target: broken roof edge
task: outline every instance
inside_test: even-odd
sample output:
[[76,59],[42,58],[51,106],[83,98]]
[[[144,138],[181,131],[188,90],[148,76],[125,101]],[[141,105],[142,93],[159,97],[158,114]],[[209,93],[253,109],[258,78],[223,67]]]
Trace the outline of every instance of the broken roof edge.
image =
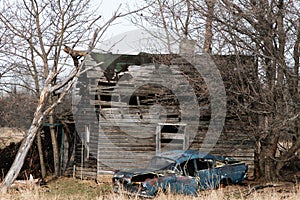
[[[128,54],[118,54],[99,52],[91,52],[90,57],[86,59],[92,59],[99,63],[103,61],[107,61],[110,60],[109,64],[110,63],[114,63],[117,60],[124,58],[138,58],[143,59],[141,58],[147,59],[145,60],[149,62],[142,62],[142,60],[139,61],[141,62],[133,63],[127,63],[130,64],[134,64],[139,65],[148,63],[151,61],[155,61],[156,63],[171,64],[187,64],[186,56],[182,56],[181,54],[177,53],[163,53],[157,54],[153,53],[141,52],[140,53],[136,55]],[[236,58],[240,57],[244,59],[245,58],[251,58],[252,61],[255,58],[251,55],[247,55],[223,54],[213,54],[213,55],[205,53],[196,53],[198,54],[191,55],[191,57],[200,58],[207,57],[207,56],[211,57],[212,62],[215,58]]]
[[[137,54],[133,54],[121,53],[101,52],[93,51],[92,50],[91,55],[97,55],[114,56],[126,56],[130,57],[145,56],[168,56],[181,57],[185,57],[178,53],[150,53],[144,52],[142,51]],[[237,56],[244,57],[254,57],[253,55],[241,54],[210,54],[203,52],[197,52],[193,54],[195,55],[190,55],[195,57],[199,56],[203,56],[206,55],[214,57],[216,56],[221,57],[239,57]]]
[[121,61],[122,62],[129,62],[126,64],[135,65],[140,65],[150,63],[159,63],[170,64],[173,59],[182,57],[178,54],[157,54],[142,52],[136,55],[128,54],[113,54],[109,53],[91,52],[90,56],[85,59],[89,60],[93,60],[97,63],[102,63],[102,62],[106,63],[101,65],[105,68],[106,68]]

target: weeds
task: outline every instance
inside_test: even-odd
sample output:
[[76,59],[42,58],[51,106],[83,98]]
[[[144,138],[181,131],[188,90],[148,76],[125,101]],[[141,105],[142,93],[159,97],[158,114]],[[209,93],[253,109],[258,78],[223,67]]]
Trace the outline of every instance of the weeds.
[[[128,195],[125,191],[120,191],[120,193],[114,193],[111,183],[96,184],[94,181],[85,181],[69,178],[60,178],[52,181],[49,181],[47,186],[39,187],[31,187],[19,189],[11,189],[7,195],[0,194],[0,200],[58,200],[115,200],[140,200],[141,198],[136,195]],[[167,192],[167,193],[160,191],[154,200],[199,200],[265,200],[269,199],[276,200],[286,199],[289,200],[298,200],[300,195],[300,184],[296,185],[285,185],[278,187],[271,187],[251,192],[247,197],[246,195],[251,188],[248,186],[241,186],[235,185],[227,186],[224,188],[220,188],[216,190],[211,190],[201,191],[198,197],[180,195]]]

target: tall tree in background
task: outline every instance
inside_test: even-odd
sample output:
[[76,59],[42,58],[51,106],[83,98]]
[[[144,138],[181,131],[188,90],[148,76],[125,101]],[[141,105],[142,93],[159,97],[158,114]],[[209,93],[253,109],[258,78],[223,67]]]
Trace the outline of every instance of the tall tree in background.
[[[154,36],[162,40],[162,43],[166,42],[165,46],[169,53],[173,53],[177,50],[172,48],[172,43],[178,43],[183,39],[191,39],[201,41],[200,43],[205,39],[201,36],[205,28],[205,17],[198,12],[193,9],[193,0],[174,0],[170,1],[160,0],[144,0],[143,4],[149,5],[148,7],[141,12],[138,12],[132,20],[133,23],[139,27],[148,31]],[[154,26],[157,29],[153,29]]]
[[[222,0],[217,3],[213,18],[215,25],[215,33],[221,36],[227,45],[214,44],[215,46],[219,45],[219,51],[237,55],[246,54],[255,56],[258,64],[250,71],[257,72],[255,79],[250,79],[249,71],[243,71],[242,66],[239,68],[240,72],[238,76],[240,88],[236,88],[235,93],[239,93],[244,101],[237,101],[241,110],[249,116],[257,116],[259,126],[254,125],[255,135],[257,146],[259,169],[257,176],[263,180],[269,181],[273,181],[281,178],[280,171],[284,163],[294,158],[300,147],[299,116],[299,83],[299,22],[300,12],[299,3],[292,1],[275,0],[267,1],[232,1]],[[280,145],[287,139],[291,139],[289,145],[285,147],[285,150],[278,154]],[[197,9],[201,7],[197,2],[196,5]]]
[[213,29],[213,22],[214,10],[214,6],[216,2],[216,0],[206,0],[207,9],[205,29],[205,36],[203,48],[204,52],[209,53],[213,52],[212,51],[212,47]]
[[[33,0],[29,1],[24,1],[20,4],[15,2],[3,1],[3,9],[6,9],[0,14],[0,19],[5,30],[2,37],[5,41],[1,49],[1,53],[3,61],[13,67],[11,71],[11,75],[14,79],[7,79],[7,83],[24,90],[24,88],[34,94],[38,99],[40,95],[40,91],[46,78],[47,78],[51,69],[56,73],[59,63],[62,59],[60,55],[61,49],[63,43],[72,43],[77,44],[79,40],[87,34],[87,28],[85,23],[88,18],[91,22],[95,16],[93,16],[87,12],[88,2],[64,1],[65,2],[57,1],[38,1]],[[49,120],[53,149],[55,175],[58,175],[59,159],[55,128],[54,125],[54,110],[51,110],[48,116]],[[53,95],[51,95],[49,104],[52,104]],[[55,85],[56,77],[53,82]],[[41,153],[40,157],[44,156]],[[40,164],[43,168],[43,163]]]
[[[244,95],[245,102],[240,103],[240,107],[250,115],[254,114],[258,117],[259,126],[256,127],[256,133],[259,169],[257,176],[266,181],[273,181],[281,178],[280,171],[284,163],[295,157],[300,147],[299,119],[300,111],[298,102],[300,102],[299,95],[299,28],[300,8],[299,3],[292,1],[286,2],[282,0],[262,1],[240,1],[236,3],[231,1],[224,0],[219,2],[218,6],[218,15],[215,17],[217,29],[225,35],[231,35],[227,40],[236,54],[247,53],[256,56],[258,63],[258,82],[252,82],[245,77],[245,73],[240,79],[245,80],[243,86],[251,87],[253,92]],[[276,155],[282,142],[291,140],[289,144],[280,155]],[[241,90],[236,92],[244,93],[244,91],[241,86]]]
[[[116,11],[110,19],[100,25],[99,22],[100,16],[94,15],[94,11],[89,9],[89,1],[71,0],[45,0],[41,1],[35,0],[24,0],[21,2],[13,2],[4,0],[2,7],[3,11],[0,15],[2,41],[2,47],[0,52],[0,56],[3,62],[13,67],[9,68],[14,82],[9,82],[24,88],[34,93],[39,100],[31,125],[22,143],[14,161],[1,186],[1,191],[6,192],[8,188],[16,178],[23,164],[26,155],[39,129],[47,117],[63,99],[79,76],[81,72],[81,68],[82,64],[76,68],[67,64],[66,57],[64,59],[62,53],[63,45],[67,44],[73,46],[81,46],[87,49],[87,54],[93,49],[100,38],[114,20],[127,14],[121,14]],[[54,102],[52,99],[53,94],[61,93]],[[57,154],[55,159],[59,160]],[[55,173],[57,174],[57,168]]]
[[[89,1],[47,1],[25,0],[20,3],[8,1],[3,1],[3,9],[5,9],[0,15],[0,19],[5,29],[3,36],[5,42],[1,50],[3,61],[12,66],[11,75],[15,78],[6,82],[33,92],[32,93],[39,99],[41,89],[51,69],[57,74],[57,68],[62,61],[61,50],[63,44],[70,43],[76,45],[80,45],[79,41],[83,43],[83,38],[87,37],[90,31],[88,26],[87,21],[93,21],[98,18],[88,11]],[[54,110],[51,110],[48,117],[53,148],[55,176],[59,175],[59,155],[54,122]],[[49,104],[53,104],[54,98],[52,93],[49,98]],[[61,78],[57,76],[52,80],[55,85],[56,79]]]
[[[228,68],[228,71],[237,76],[229,77],[235,85],[231,93],[237,97],[235,101],[238,106],[236,113],[242,113],[247,115],[252,126],[253,134],[256,140],[256,150],[258,162],[257,177],[267,181],[273,181],[282,178],[280,172],[285,163],[296,157],[300,147],[300,128],[299,117],[300,113],[299,72],[300,12],[300,3],[296,1],[270,0],[271,1],[259,0],[248,1],[236,0],[232,1],[226,0],[204,0],[200,1],[186,0],[158,1],[159,2],[144,0],[150,5],[147,11],[139,14],[133,21],[143,27],[155,26],[162,29],[171,36],[175,35],[180,39],[185,37],[196,40],[200,48],[209,53],[218,54],[231,54],[237,56],[237,69]],[[251,55],[256,59],[257,65],[246,66],[250,69],[245,69],[244,64],[238,58],[242,55]]]

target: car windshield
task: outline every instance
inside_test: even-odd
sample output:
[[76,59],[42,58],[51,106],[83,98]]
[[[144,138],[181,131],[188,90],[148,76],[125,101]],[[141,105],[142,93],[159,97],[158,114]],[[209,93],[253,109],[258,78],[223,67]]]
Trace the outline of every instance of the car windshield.
[[165,169],[175,165],[175,161],[171,159],[163,157],[153,157],[150,161],[148,165],[148,168],[155,169]]

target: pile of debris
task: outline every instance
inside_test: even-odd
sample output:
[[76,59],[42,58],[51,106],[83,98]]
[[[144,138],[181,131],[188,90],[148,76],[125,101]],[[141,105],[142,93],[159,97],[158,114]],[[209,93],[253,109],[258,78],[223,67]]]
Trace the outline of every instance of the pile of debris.
[[[13,162],[18,151],[22,141],[26,134],[26,132],[16,128],[0,128],[0,155],[1,159],[0,166],[0,181],[3,179],[10,168]],[[37,147],[37,143],[38,142],[34,141],[27,155],[22,168],[17,179],[28,180],[29,174],[31,174],[35,177],[41,177],[40,166],[40,161]],[[50,136],[48,132],[43,135],[42,140],[44,157],[46,164],[46,170],[51,173],[53,171],[52,167],[53,159],[52,148]]]

